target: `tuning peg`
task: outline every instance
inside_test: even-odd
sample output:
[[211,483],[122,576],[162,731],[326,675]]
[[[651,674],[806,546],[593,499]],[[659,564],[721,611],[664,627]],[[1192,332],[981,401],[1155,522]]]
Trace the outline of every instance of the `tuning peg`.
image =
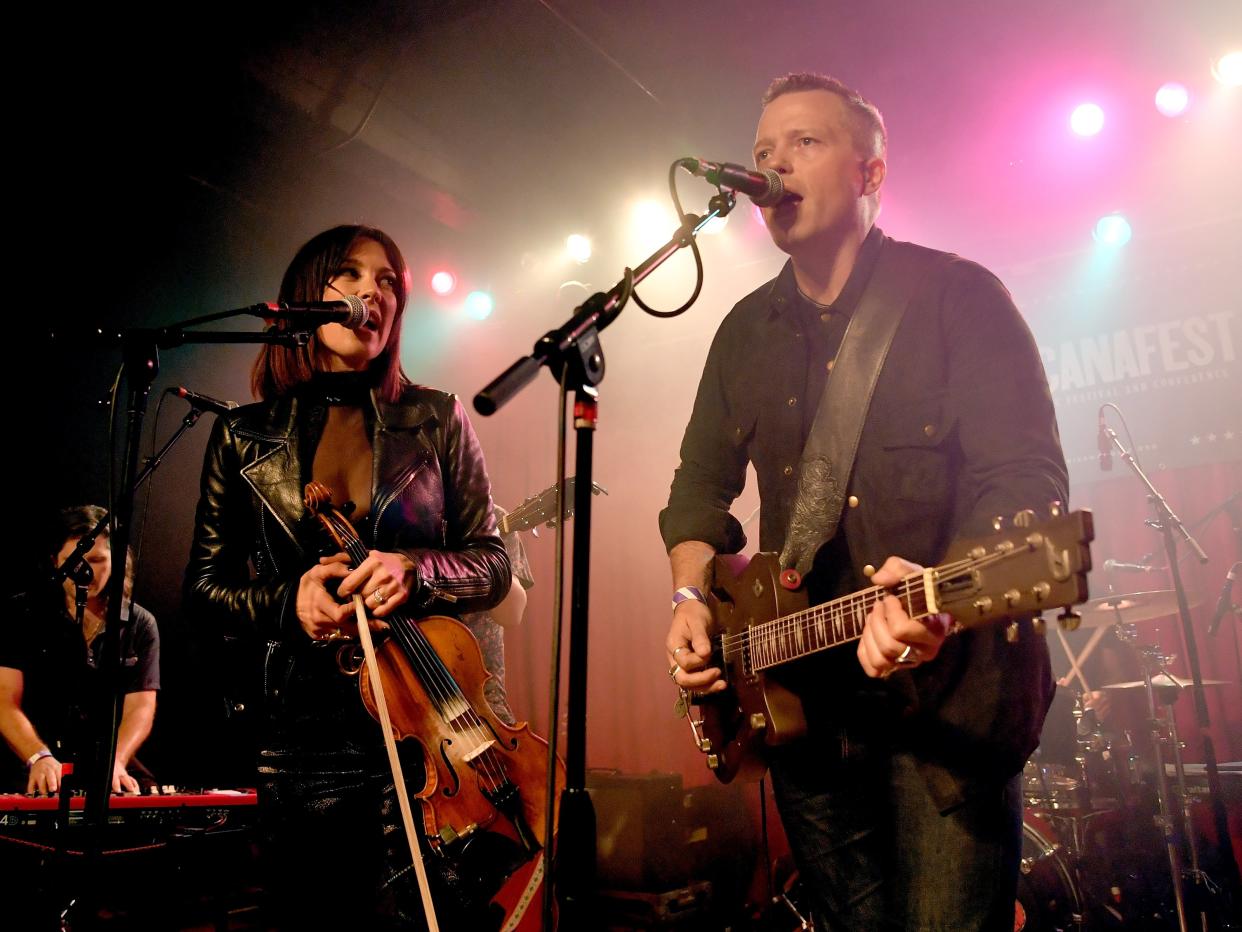
[[1080,625],[1082,619],[1079,613],[1068,607],[1066,607],[1058,617],[1057,621],[1063,631],[1072,631],[1077,630]]
[[1012,520],[1013,525],[1020,528],[1026,528],[1032,526],[1035,522],[1036,515],[1034,511],[1030,509],[1024,509],[1017,512],[1014,516]]
[[1043,637],[1046,633],[1046,622],[1042,615],[1035,615],[1031,620],[1032,630],[1038,635]]
[[1049,504],[1048,509],[1051,517],[1059,517],[1063,513],[1064,507],[1063,503],[1059,500],[1052,500]]
[[1019,639],[1019,626],[1017,621],[1012,621],[1006,626],[1005,633],[1005,638],[1008,643],[1016,643]]
[[996,515],[991,519],[991,524],[994,531],[1001,531],[1004,526],[1004,517],[1000,515]]

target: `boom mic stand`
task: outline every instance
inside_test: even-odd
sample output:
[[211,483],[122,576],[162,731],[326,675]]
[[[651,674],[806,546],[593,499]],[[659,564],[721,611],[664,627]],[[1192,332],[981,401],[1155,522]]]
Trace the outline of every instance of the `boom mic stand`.
[[[196,318],[162,329],[133,329],[101,337],[97,332],[88,340],[120,345],[127,392],[127,413],[119,499],[111,511],[110,549],[114,570],[108,583],[108,597],[103,638],[97,662],[101,692],[99,721],[93,723],[94,739],[82,783],[85,789],[84,820],[87,830],[85,877],[95,877],[98,860],[102,855],[112,783],[113,765],[123,700],[120,690],[120,630],[123,620],[125,571],[136,486],[158,465],[158,460],[138,475],[138,466],[142,427],[150,387],[159,371],[159,350],[189,343],[282,343],[302,346],[309,337],[308,331],[271,329],[261,332],[188,331],[184,328],[252,310],[246,310]],[[52,334],[53,341],[74,342],[75,336]],[[177,436],[191,425],[185,423]],[[90,901],[95,900],[95,891],[91,891]]]
[[[1200,563],[1207,563],[1209,558],[1144,472],[1132,453],[1125,448],[1112,428],[1103,423],[1101,429],[1110,448],[1115,450],[1147,490],[1149,499],[1156,512],[1156,518],[1148,523],[1162,535],[1168,568],[1173,582],[1192,681],[1197,723],[1203,746],[1206,774],[1221,867],[1227,875],[1227,884],[1231,893],[1237,893],[1239,883],[1238,866],[1233,853],[1214,745],[1210,733],[1211,723],[1204,690],[1196,638],[1177,554],[1178,540],[1183,541]],[[1196,901],[1204,929],[1207,925],[1204,894],[1207,886],[1201,873],[1197,871],[1194,880],[1199,896]],[[1182,929],[1186,928],[1185,917],[1179,908],[1179,919]],[[1180,891],[1181,877],[1174,877],[1174,882]]]
[[[598,415],[598,385],[604,377],[605,362],[598,333],[616,319],[631,296],[634,287],[680,249],[690,245],[699,231],[713,218],[726,216],[736,203],[731,192],[721,191],[709,201],[710,212],[702,217],[687,213],[673,237],[606,293],[598,293],[587,299],[565,324],[539,338],[531,354],[521,358],[474,396],[474,408],[485,417],[493,414],[536,376],[543,365],[574,391],[576,481],[575,486],[567,718],[566,782],[560,801],[556,885],[562,908],[559,921],[564,929],[577,930],[592,927],[591,901],[595,879],[595,813],[585,785],[586,706],[590,543],[592,493],[593,437]],[[544,852],[545,876],[551,880],[552,819],[556,801],[549,797]],[[549,766],[554,769],[557,742],[556,707],[550,708]],[[544,928],[552,928],[550,881],[545,887]],[[559,646],[559,626],[553,642]]]

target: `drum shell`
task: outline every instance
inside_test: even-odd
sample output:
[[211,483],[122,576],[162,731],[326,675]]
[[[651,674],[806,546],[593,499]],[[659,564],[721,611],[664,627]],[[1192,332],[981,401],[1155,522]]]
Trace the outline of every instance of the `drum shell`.
[[1077,918],[1081,916],[1082,904],[1070,861],[1051,823],[1035,810],[1027,808],[1023,817],[1022,854],[1018,884],[1018,893],[1014,932],[1057,932],[1078,927]]

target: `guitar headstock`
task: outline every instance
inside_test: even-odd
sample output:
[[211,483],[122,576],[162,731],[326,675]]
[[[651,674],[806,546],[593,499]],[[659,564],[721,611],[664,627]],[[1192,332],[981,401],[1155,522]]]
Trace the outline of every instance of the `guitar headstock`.
[[[558,518],[557,490],[558,484],[554,484],[541,492],[525,500],[508,514],[501,522],[501,533],[530,530],[541,525],[554,526]],[[565,516],[567,520],[574,515],[573,502],[575,486],[575,477],[571,477],[566,480],[566,511]],[[607,490],[596,483],[592,483],[593,494],[607,494]]]
[[979,539],[962,542],[951,547],[946,561],[932,570],[936,610],[950,613],[957,623],[967,628],[1002,618],[1036,614],[1056,608],[1063,610],[1057,619],[1065,629],[1077,628],[1079,617],[1072,607],[1088,600],[1087,574],[1091,567],[1090,542],[1094,539],[1092,513],[1087,509],[1067,513],[1055,502],[1051,517],[1039,522],[1032,511],[1019,512],[1007,530],[1002,519],[992,522],[998,533]]

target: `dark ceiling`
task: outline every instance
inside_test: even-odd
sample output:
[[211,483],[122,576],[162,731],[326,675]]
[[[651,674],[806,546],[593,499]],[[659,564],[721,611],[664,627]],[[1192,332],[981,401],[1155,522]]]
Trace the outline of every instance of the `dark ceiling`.
[[[668,163],[682,155],[745,160],[768,79],[789,70],[825,70],[860,88],[885,111],[891,138],[888,217],[902,234],[1009,267],[1063,249],[1066,228],[1140,192],[1161,225],[1239,215],[1235,155],[1206,151],[1196,172],[1169,166],[1156,186],[1134,179],[1135,149],[1055,173],[1057,158],[1041,140],[1051,114],[1062,121],[1066,87],[1097,88],[1140,101],[1127,117],[1135,134],[1154,121],[1150,89],[1171,77],[1204,83],[1211,56],[1242,40],[1242,6],[1235,2],[1136,3],[1131,0],[1012,2],[671,2],[656,0],[508,0],[449,2],[251,3],[122,8],[21,10],[10,23],[10,152],[16,155],[9,200],[33,255],[20,275],[36,274],[31,292],[51,295],[53,319],[114,325],[162,323],[270,298],[287,258],[308,236],[333,223],[363,220],[388,228],[401,242],[416,274],[444,259],[503,294],[516,289],[526,251],[577,228],[592,231],[603,259],[597,286],[640,259],[609,240],[612,220],[639,191],[661,197]],[[48,405],[63,418],[44,422],[64,445],[73,443],[116,366],[111,353],[55,357]],[[541,330],[526,322],[512,356]]]
[[[22,122],[10,138],[35,157],[17,190],[56,231],[74,236],[76,264],[104,286],[108,314],[168,320],[192,311],[194,295],[214,301],[226,276],[240,275],[246,288],[268,287],[279,264],[304,237],[330,222],[366,217],[393,228],[411,254],[489,265],[501,279],[530,232],[597,224],[635,190],[660,191],[668,162],[683,154],[745,159],[763,85],[774,75],[799,68],[828,71],[861,88],[885,110],[893,141],[892,185],[912,210],[936,211],[966,230],[976,222],[969,201],[1032,156],[1030,138],[1006,128],[1039,81],[1052,87],[1069,72],[1116,83],[1119,73],[1138,84],[1201,71],[1231,36],[1242,41],[1242,12],[1235,2],[1136,4],[1129,0],[1014,2],[719,2],[511,0],[453,2],[368,0],[350,3],[189,4],[152,13],[66,12],[55,26],[37,12],[9,34],[38,36],[22,44]],[[142,288],[132,288],[113,257],[149,232]],[[995,176],[984,180],[966,152],[986,156]]]

